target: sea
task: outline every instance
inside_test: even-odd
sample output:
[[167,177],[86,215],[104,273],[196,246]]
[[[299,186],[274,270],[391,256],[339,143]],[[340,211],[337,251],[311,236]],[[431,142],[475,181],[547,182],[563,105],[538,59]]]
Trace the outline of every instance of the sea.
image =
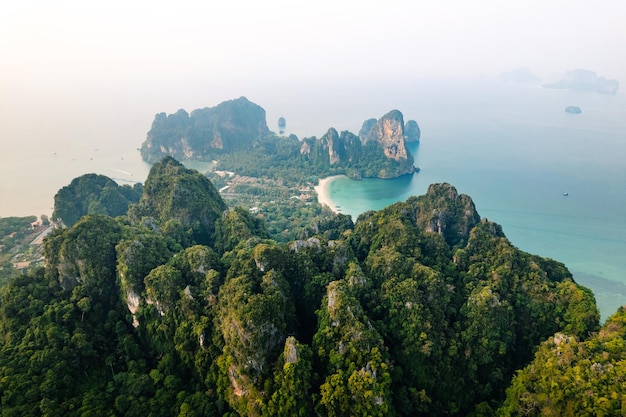
[[[344,177],[333,180],[328,186],[329,197],[339,210],[356,218],[366,210],[376,210],[414,195],[423,195],[431,183],[451,183],[460,192],[471,196],[480,215],[501,225],[506,236],[519,249],[563,262],[573,274],[575,280],[593,290],[603,320],[626,303],[626,96],[545,89],[535,85],[514,85],[497,82],[478,82],[471,85],[464,84],[443,87],[442,95],[436,95],[434,105],[423,105],[424,96],[415,95],[415,103],[407,102],[402,110],[406,118],[418,120],[422,134],[420,142],[408,145],[420,173],[391,180],[367,179],[356,181]],[[563,110],[570,105],[581,107],[582,114],[569,114]]]
[[[512,244],[524,251],[562,261],[573,274],[576,281],[592,289],[604,320],[626,302],[626,94],[604,95],[598,93],[545,89],[539,85],[507,83],[487,76],[469,79],[403,79],[377,83],[347,82],[336,84],[297,85],[266,91],[261,86],[249,88],[248,98],[266,109],[269,128],[278,132],[277,119],[284,116],[287,122],[286,133],[300,137],[321,136],[331,127],[358,133],[363,120],[380,117],[392,109],[399,109],[407,120],[417,120],[421,130],[421,141],[408,146],[420,170],[416,174],[391,180],[338,178],[329,184],[329,195],[334,205],[354,219],[367,210],[377,210],[411,196],[424,194],[431,183],[448,182],[472,198],[480,215],[499,224]],[[202,102],[196,94],[196,102],[172,103],[169,108],[135,105],[115,114],[96,108],[74,111],[84,119],[74,126],[66,120],[60,131],[57,127],[63,117],[52,113],[44,126],[46,137],[26,122],[10,130],[5,129],[0,158],[0,217],[52,214],[54,194],[74,178],[90,172],[106,175],[125,185],[145,181],[151,166],[142,161],[138,149],[145,138],[155,113],[218,105],[223,99],[207,95]],[[565,113],[566,106],[580,106],[582,114]],[[188,164],[192,168],[203,170],[203,164]]]

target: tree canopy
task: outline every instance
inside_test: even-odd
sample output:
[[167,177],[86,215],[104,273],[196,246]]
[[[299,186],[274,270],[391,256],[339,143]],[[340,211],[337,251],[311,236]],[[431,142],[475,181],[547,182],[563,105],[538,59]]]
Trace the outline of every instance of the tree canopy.
[[447,184],[433,184],[425,195],[361,215],[354,224],[341,215],[311,229],[308,237],[282,244],[273,239],[262,220],[241,209],[228,209],[208,179],[168,157],[152,169],[140,199],[125,216],[87,215],[68,228],[57,230],[45,240],[46,267],[14,278],[0,292],[0,398],[3,416],[57,415],[76,416],[116,415],[135,416],[435,416],[548,414],[623,414],[623,310],[601,327],[592,292],[576,284],[563,264],[515,248],[498,225],[480,218],[471,199]]
[[53,221],[61,222],[67,226],[73,226],[83,215],[107,215],[112,217],[125,215],[130,204],[137,202],[142,194],[142,185],[138,183],[132,187],[128,185],[120,186],[110,178],[100,174],[86,174],[74,179],[68,186],[60,189],[54,197],[54,210],[52,215]]

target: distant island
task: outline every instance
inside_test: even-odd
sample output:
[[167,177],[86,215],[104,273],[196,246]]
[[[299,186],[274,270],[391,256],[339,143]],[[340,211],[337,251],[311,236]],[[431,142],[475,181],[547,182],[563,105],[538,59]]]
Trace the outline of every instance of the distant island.
[[[420,141],[420,129],[416,121],[410,120],[405,124],[403,114],[397,110],[392,110],[379,119],[369,119],[364,122],[358,136],[348,131],[338,132],[332,127],[320,138],[314,136],[300,140],[294,134],[286,138],[270,132],[266,122],[265,110],[244,97],[224,102],[212,108],[197,109],[189,113],[182,109],[174,114],[160,113],[156,115],[146,139],[140,149],[142,159],[153,164],[168,155],[180,160],[216,161],[222,170],[233,171],[246,175],[257,176],[261,174],[272,177],[279,170],[282,176],[298,175],[321,176],[344,174],[352,178],[394,178],[415,172],[414,158],[406,148],[404,143]],[[277,123],[281,129],[287,124],[282,116]]]
[[572,114],[578,114],[582,113],[582,111],[580,107],[576,106],[568,106],[565,108],[565,112]]
[[589,92],[593,91],[605,94],[616,94],[619,88],[619,82],[614,79],[609,79],[598,76],[595,72],[582,69],[578,69],[566,72],[562,80],[553,83],[543,84],[543,88],[564,89],[583,92]]

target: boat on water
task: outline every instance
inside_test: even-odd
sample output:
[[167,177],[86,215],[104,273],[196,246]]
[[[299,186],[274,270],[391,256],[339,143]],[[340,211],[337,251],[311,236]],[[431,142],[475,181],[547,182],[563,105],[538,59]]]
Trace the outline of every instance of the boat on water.
[[569,193],[567,192],[563,192],[562,195],[565,196],[569,196]]

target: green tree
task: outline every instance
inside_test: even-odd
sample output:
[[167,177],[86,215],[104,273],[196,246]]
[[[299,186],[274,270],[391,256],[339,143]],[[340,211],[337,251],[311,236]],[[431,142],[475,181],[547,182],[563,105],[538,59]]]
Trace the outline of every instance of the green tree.
[[533,360],[529,365],[517,373],[507,391],[507,397],[502,407],[498,411],[499,416],[550,416],[565,415],[588,416],[608,416],[623,415],[626,411],[626,311],[622,307],[613,316],[609,317],[599,332],[584,340],[561,333],[557,333],[542,343]]

